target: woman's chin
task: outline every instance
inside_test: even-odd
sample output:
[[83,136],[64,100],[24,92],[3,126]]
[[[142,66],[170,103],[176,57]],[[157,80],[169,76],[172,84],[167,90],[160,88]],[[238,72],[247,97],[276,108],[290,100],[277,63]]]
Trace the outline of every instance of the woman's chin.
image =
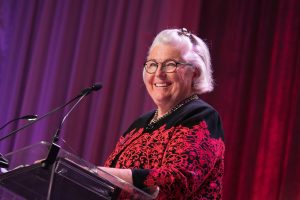
[[163,105],[167,105],[172,104],[172,96],[168,95],[169,96],[165,95],[164,96],[154,97],[153,98],[154,103],[158,106]]

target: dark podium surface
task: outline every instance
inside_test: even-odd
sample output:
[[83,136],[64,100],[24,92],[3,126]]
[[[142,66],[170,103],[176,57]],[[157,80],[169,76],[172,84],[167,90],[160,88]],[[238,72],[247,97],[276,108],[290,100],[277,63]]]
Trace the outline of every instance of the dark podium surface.
[[[49,200],[72,199],[76,200],[83,199],[93,200],[120,199],[155,199],[158,193],[158,188],[152,189],[153,193],[149,194],[120,179],[105,172],[93,165],[66,151],[61,149],[55,162],[50,166],[45,167],[41,162],[36,163],[32,160],[40,160],[45,157],[49,148],[49,144],[45,142],[42,142],[6,155],[10,162],[10,167],[8,171],[0,174],[0,200],[21,200],[25,199],[32,200],[41,200],[45,199]],[[25,155],[30,155],[30,159],[25,159]]]

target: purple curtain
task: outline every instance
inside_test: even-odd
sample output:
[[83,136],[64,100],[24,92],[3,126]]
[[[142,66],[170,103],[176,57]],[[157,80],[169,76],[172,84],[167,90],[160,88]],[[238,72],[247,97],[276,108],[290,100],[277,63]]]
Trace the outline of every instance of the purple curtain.
[[[185,27],[203,38],[210,47],[216,83],[215,91],[202,97],[218,110],[223,120],[226,144],[224,191],[224,199],[300,199],[300,160],[300,135],[300,92],[300,52],[300,2],[296,0],[276,0],[230,1],[168,0],[155,1],[149,0],[28,0],[0,0],[0,125],[18,116],[29,114],[42,115],[66,102],[94,83],[100,81],[103,85],[103,89],[87,96],[68,118],[63,126],[61,138],[66,141],[65,147],[90,162],[101,165],[112,150],[119,137],[135,118],[154,107],[145,89],[142,79],[142,67],[151,41],[158,32],[166,28]],[[42,140],[50,141],[62,118],[71,106],[69,106],[34,125],[5,140],[0,142],[0,153],[6,153]],[[19,121],[10,125],[0,132],[0,137],[27,123]]]

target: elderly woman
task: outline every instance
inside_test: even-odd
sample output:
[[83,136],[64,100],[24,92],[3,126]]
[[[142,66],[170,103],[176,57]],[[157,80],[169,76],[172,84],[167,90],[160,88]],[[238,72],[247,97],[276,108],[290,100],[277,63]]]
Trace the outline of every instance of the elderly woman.
[[151,45],[147,59],[144,65],[143,80],[149,94],[158,108],[143,115],[136,120],[122,136],[102,169],[119,177],[140,188],[155,186],[161,188],[157,199],[222,199],[222,179],[224,171],[224,146],[222,125],[218,113],[209,105],[199,98],[199,95],[213,90],[213,82],[209,50],[202,40],[185,29],[167,29],[158,34]]

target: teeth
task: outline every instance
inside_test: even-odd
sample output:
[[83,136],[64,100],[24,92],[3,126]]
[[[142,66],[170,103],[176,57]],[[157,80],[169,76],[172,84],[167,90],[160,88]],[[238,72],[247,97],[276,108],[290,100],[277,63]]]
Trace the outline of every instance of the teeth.
[[166,87],[167,85],[167,83],[155,83],[154,85],[157,87]]

